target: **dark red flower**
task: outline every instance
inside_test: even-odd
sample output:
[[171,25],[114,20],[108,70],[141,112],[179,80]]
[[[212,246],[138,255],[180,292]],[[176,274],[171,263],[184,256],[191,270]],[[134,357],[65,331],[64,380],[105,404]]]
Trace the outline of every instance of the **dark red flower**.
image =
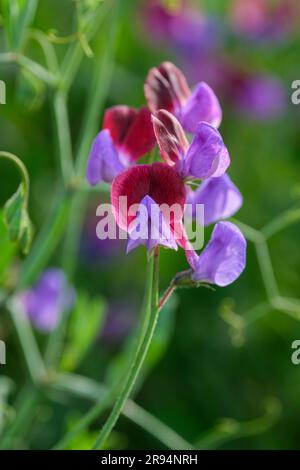
[[[111,194],[111,201],[115,217],[118,224],[122,229],[127,230],[129,224],[134,220],[134,216],[128,214],[128,210],[132,205],[141,203],[145,196],[150,196],[157,205],[166,204],[169,208],[174,204],[179,204],[183,211],[186,198],[186,190],[181,178],[173,168],[163,163],[156,162],[151,165],[140,165],[131,167],[120,174],[113,180]],[[126,197],[126,208],[122,203],[121,197]],[[170,222],[173,227],[174,220]]]

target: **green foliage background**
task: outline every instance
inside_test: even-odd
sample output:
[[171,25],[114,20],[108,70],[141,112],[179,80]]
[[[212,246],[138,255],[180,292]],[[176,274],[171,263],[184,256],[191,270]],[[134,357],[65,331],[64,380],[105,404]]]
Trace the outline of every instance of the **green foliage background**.
[[[244,205],[237,216],[238,220],[258,231],[253,233],[245,226],[249,241],[246,272],[232,286],[214,291],[203,289],[178,291],[174,305],[162,313],[157,334],[145,368],[134,394],[135,402],[188,441],[204,448],[249,449],[298,449],[300,440],[300,368],[291,363],[291,343],[300,337],[300,254],[299,245],[300,169],[299,108],[290,103],[291,82],[299,78],[300,38],[298,32],[289,41],[273,47],[237,40],[224,44],[225,53],[238,63],[246,63],[251,71],[275,73],[284,81],[287,97],[287,110],[280,119],[259,123],[238,115],[225,103],[221,130],[232,157],[230,174],[244,196]],[[52,107],[53,92],[21,65],[0,63],[0,77],[7,85],[7,104],[0,106],[0,147],[19,156],[28,169],[31,185],[29,210],[37,235],[59,195],[60,173]],[[113,260],[89,264],[78,252],[71,262],[76,263],[74,284],[80,295],[81,310],[71,329],[75,343],[69,347],[68,369],[107,385],[119,378],[130,337],[117,347],[111,347],[101,340],[95,340],[93,322],[104,315],[105,304],[117,300],[129,302],[138,313],[144,289],[145,254],[142,248],[127,257],[122,249]],[[139,106],[144,102],[143,81],[148,69],[164,60],[177,60],[168,48],[158,47],[145,32],[138,12],[142,1],[122,1],[122,14],[118,16],[113,73],[107,84],[103,82],[103,74],[99,73],[96,89],[108,86],[105,107],[120,103]],[[44,389],[32,412],[9,444],[15,448],[51,448],[90,407],[89,401],[58,390]],[[7,364],[0,367],[0,394],[3,435],[13,425],[16,407],[32,396],[23,356],[11,317],[3,305],[0,314],[0,336],[7,344]],[[92,82],[93,64],[109,47],[108,14],[90,45],[95,56],[84,58],[70,90],[68,104],[73,147],[80,135],[86,101]],[[58,36],[68,36],[74,32],[73,16],[74,2],[70,0],[40,0],[31,27],[45,32],[56,30]],[[155,435],[159,435],[157,423],[150,420],[151,431],[141,428],[126,416],[122,416],[108,443],[111,448],[159,449],[165,446]],[[0,271],[1,293],[14,287],[24,258],[7,239],[6,229],[0,220]],[[161,258],[161,289],[166,288],[173,275],[187,266],[183,254],[163,251]],[[2,207],[19,185],[18,173],[8,164],[1,160],[0,202]],[[72,441],[71,448],[90,448],[104,419],[105,413],[85,432]],[[290,209],[286,226],[262,244],[261,229]],[[226,1],[203,1],[204,8],[227,21]],[[89,348],[78,330],[84,328],[78,316],[83,315],[92,323]],[[84,211],[109,197],[105,192],[87,194]],[[43,59],[36,43],[32,41],[26,45],[26,55],[43,64]],[[53,267],[61,265],[63,241],[62,237],[48,264]],[[44,351],[48,338],[37,333],[39,347]],[[63,56],[68,44],[55,45],[59,59]],[[1,52],[7,51],[2,27],[0,36]],[[272,281],[268,253],[276,282]],[[99,108],[99,129],[102,112]]]

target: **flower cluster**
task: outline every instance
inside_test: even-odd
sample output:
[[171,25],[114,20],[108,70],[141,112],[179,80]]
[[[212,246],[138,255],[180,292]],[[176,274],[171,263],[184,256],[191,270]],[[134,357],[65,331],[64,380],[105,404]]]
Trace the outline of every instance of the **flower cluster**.
[[[177,250],[178,246],[184,249],[191,268],[191,277],[194,281],[211,283],[222,286],[228,285],[240,275],[245,266],[246,242],[240,230],[233,223],[222,221],[234,214],[242,205],[242,196],[226,172],[230,164],[229,152],[217,127],[221,124],[222,114],[220,104],[212,89],[205,83],[201,82],[191,91],[182,72],[173,63],[165,62],[150,70],[145,82],[145,95],[148,107],[138,110],[125,106],[116,106],[107,110],[104,117],[103,128],[93,142],[88,160],[86,176],[89,183],[94,185],[101,181],[112,182],[111,193],[112,210],[118,226],[129,234],[128,252],[144,244],[150,252],[157,245]],[[196,221],[205,225],[217,222],[210,240],[199,256],[189,240],[182,222],[185,203],[192,205],[191,215],[196,217],[198,204],[204,204],[204,221]],[[162,162],[157,161],[147,164],[136,164],[137,159],[154,149],[154,144],[158,145]],[[183,209],[167,218],[165,209],[175,206]],[[140,229],[136,237],[137,224]],[[191,190],[196,184],[197,190]],[[126,198],[126,205],[121,204]],[[138,210],[132,211],[132,206]],[[187,136],[185,131],[192,135]]]

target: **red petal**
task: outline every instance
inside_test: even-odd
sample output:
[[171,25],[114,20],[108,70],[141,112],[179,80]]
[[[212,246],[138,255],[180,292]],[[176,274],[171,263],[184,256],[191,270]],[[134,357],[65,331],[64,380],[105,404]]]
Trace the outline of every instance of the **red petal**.
[[[154,201],[159,205],[166,204],[170,207],[174,204],[178,204],[183,208],[186,198],[186,192],[184,184],[179,176],[172,167],[161,163],[155,163],[151,165],[140,165],[131,167],[119,175],[113,180],[111,194],[111,201],[115,217],[119,226],[126,231],[128,225],[134,217],[128,217],[128,210],[131,205],[140,203],[143,198],[147,195],[151,196]],[[124,206],[120,207],[120,197],[127,197],[127,207]]]
[[124,140],[122,147],[124,151],[129,157],[131,161],[135,161],[142,156],[149,152],[155,145],[156,141],[154,133],[153,126],[151,119],[151,114],[147,108],[143,107],[138,112],[135,117],[132,123]]
[[116,147],[127,157],[129,161],[136,161],[137,159],[151,150],[155,144],[155,137],[151,120],[151,114],[147,108],[142,108],[139,110],[123,105],[110,107],[105,113],[104,117],[103,128],[108,129],[109,130],[113,141]]
[[121,145],[126,137],[127,133],[133,122],[137,114],[138,113],[136,109],[123,105],[114,106],[106,110],[104,117],[103,124],[103,128],[109,130],[114,143],[117,147]]
[[172,114],[165,110],[160,110],[152,116],[153,125],[155,134],[160,150],[163,159],[168,165],[173,165],[184,156],[189,146],[187,139],[181,125],[176,118]]
[[160,66],[150,69],[149,73],[148,73],[144,87],[145,95],[150,110],[154,112],[160,109],[164,109],[173,112],[179,109],[183,105],[190,95],[190,90],[183,74],[172,62],[163,62]]

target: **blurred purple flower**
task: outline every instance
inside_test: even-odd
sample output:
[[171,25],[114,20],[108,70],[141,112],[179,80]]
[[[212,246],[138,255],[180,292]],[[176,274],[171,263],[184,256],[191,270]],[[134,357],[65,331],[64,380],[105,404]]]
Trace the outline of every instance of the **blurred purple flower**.
[[55,329],[61,319],[61,315],[69,312],[73,307],[75,300],[75,291],[68,283],[65,275],[63,271],[57,268],[52,268],[46,270],[41,276],[35,286],[21,293],[19,299],[20,299],[25,313],[33,325],[42,332],[49,332]]
[[284,40],[294,31],[299,20],[299,0],[236,0],[232,3],[231,12],[231,22],[234,29],[237,33],[242,34],[254,40],[267,41],[271,42]]
[[189,72],[189,76],[194,80],[205,80],[214,89],[217,94],[225,100],[239,112],[243,113],[245,116],[255,120],[268,120],[279,117],[283,113],[286,106],[286,96],[284,86],[280,79],[274,75],[255,73],[246,67],[242,67],[226,57],[219,56],[209,57],[207,56],[199,61],[190,61],[187,66]]
[[162,0],[148,1],[144,11],[144,20],[147,29],[151,35],[151,39],[156,41],[168,43],[172,47],[186,54],[193,55],[212,50],[216,48],[220,39],[219,35],[220,29],[219,24],[216,19],[208,16],[198,9],[193,8],[189,6],[187,1],[179,1],[177,6],[167,7]]
[[283,86],[279,79],[269,75],[251,75],[240,82],[240,86],[236,89],[235,98],[235,102],[236,108],[252,119],[262,120],[266,120],[278,117],[284,111],[286,100],[285,91]]
[[196,217],[196,204],[204,204],[204,225],[208,225],[232,216],[239,210],[243,202],[242,196],[239,190],[233,183],[228,175],[226,174],[216,178],[210,178],[202,182],[198,189],[195,191],[190,191],[187,202],[192,205],[192,217]]

